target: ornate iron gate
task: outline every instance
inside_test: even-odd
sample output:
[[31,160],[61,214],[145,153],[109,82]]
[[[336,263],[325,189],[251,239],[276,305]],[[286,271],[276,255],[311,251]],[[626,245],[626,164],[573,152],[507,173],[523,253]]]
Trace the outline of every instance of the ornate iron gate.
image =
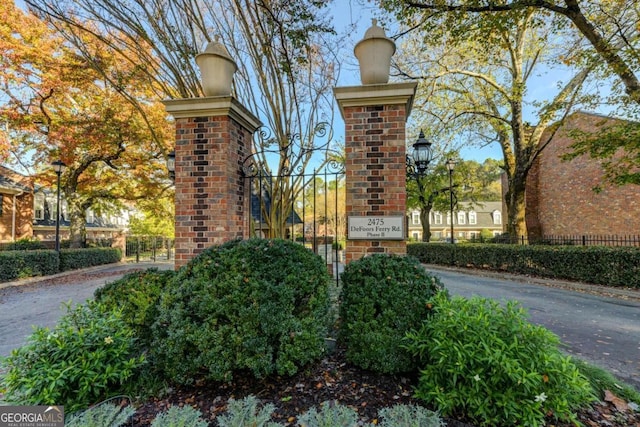
[[262,238],[282,238],[291,240],[306,246],[324,259],[331,274],[338,280],[339,273],[344,260],[344,247],[346,235],[344,168],[341,163],[334,161],[327,163],[323,169],[307,174],[302,172],[298,174],[270,175],[263,169],[248,161],[248,166],[242,168],[250,190],[249,211],[250,236]]

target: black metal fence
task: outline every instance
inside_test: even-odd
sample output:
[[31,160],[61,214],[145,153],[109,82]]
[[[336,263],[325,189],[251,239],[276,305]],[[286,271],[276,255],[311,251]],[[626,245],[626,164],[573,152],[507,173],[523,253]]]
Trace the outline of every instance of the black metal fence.
[[562,235],[546,235],[536,239],[531,239],[527,242],[530,244],[551,245],[570,245],[593,246],[629,246],[640,247],[640,235]]
[[174,240],[164,236],[126,236],[126,243],[125,257],[127,262],[153,261],[153,262],[172,259],[174,244]]

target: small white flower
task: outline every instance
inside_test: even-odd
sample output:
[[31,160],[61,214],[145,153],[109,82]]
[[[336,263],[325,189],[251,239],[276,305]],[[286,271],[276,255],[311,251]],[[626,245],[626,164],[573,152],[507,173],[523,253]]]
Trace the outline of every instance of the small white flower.
[[481,379],[479,375],[477,374],[472,378],[476,381],[480,381]]
[[547,395],[543,392],[535,397],[535,401],[538,402],[543,402],[547,400]]
[[111,336],[108,336],[104,338],[104,342],[107,344],[112,344],[113,342],[113,340]]

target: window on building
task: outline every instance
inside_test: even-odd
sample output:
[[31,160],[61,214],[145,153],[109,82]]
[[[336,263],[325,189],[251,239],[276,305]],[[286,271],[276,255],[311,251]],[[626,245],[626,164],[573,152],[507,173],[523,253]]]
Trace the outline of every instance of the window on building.
[[413,212],[412,215],[412,224],[415,225],[420,225],[420,213],[418,212]]
[[95,217],[94,212],[90,209],[89,208],[86,212],[86,221],[87,223],[91,223],[95,222]]
[[434,215],[434,224],[437,225],[441,225],[443,222],[443,218],[442,213],[438,212],[434,212],[433,217]]
[[43,220],[44,218],[45,206],[45,197],[44,193],[40,192],[34,195],[34,218],[37,220]]
[[477,223],[477,213],[474,211],[470,211],[468,214],[469,224],[472,225],[476,225]]
[[493,221],[494,225],[498,225],[502,224],[501,212],[499,211],[494,211],[493,214]]
[[413,239],[417,241],[418,239],[419,241],[419,233],[415,232],[412,235]]
[[446,217],[446,222],[448,225],[451,224],[451,212],[447,212]]
[[457,213],[457,220],[458,224],[462,224],[462,225],[466,224],[466,216],[464,211]]

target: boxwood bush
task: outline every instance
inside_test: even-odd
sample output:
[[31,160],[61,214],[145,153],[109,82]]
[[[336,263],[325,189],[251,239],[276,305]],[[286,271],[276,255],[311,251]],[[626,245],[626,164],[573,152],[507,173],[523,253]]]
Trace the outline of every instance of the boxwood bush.
[[120,262],[122,258],[122,251],[117,248],[84,248],[82,249],[65,249],[60,251],[60,271],[64,271],[100,265]]
[[349,361],[363,368],[385,373],[407,372],[415,369],[415,362],[410,352],[401,345],[405,333],[420,326],[429,313],[427,303],[436,292],[443,288],[439,279],[429,274],[415,258],[395,255],[375,254],[349,263],[341,276],[342,284],[339,338],[346,347],[346,356]]
[[631,247],[577,246],[508,245],[496,244],[464,244],[450,245],[438,243],[414,243],[407,246],[407,252],[425,263],[480,268],[559,279],[574,280],[601,285],[640,288],[640,249]]
[[419,330],[407,334],[406,347],[420,360],[421,372],[416,397],[435,407],[445,416],[466,415],[479,426],[512,426],[537,427],[545,424],[548,415],[558,420],[577,423],[575,412],[579,407],[586,407],[594,398],[593,389],[570,358],[559,351],[559,338],[547,329],[528,323],[523,309],[513,301],[502,305],[495,301],[478,297],[467,299],[460,297],[449,298],[439,293],[431,302],[434,313]]
[[139,340],[139,344],[146,347],[150,344],[151,336],[151,328],[157,316],[157,305],[162,293],[168,286],[175,274],[174,270],[161,271],[154,268],[142,271],[130,273],[115,281],[108,283],[94,292],[94,299],[99,302],[107,309],[121,311],[123,321],[134,330]]
[[319,358],[324,352],[329,317],[328,272],[321,258],[299,244],[284,240],[251,239],[231,242],[207,249],[178,271],[174,279],[180,286],[172,286],[161,296],[158,317],[152,329],[154,342],[151,354],[156,365],[167,378],[178,383],[190,383],[200,378],[214,380],[230,380],[237,371],[247,371],[257,378],[263,378],[271,374],[294,375],[301,366]]
[[58,253],[52,250],[35,250],[33,251],[0,251],[0,282],[5,282],[28,277],[54,274],[58,272]]

